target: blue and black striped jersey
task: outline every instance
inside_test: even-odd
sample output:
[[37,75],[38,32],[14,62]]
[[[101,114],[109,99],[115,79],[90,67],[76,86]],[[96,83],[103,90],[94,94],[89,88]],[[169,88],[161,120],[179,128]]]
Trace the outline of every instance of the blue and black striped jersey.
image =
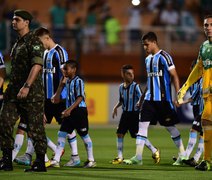
[[83,97],[83,99],[80,103],[78,107],[86,107],[85,98],[84,81],[78,76],[76,76],[72,79],[68,79],[66,82],[67,94],[66,101],[66,105],[67,109],[69,107],[76,101],[77,97]]
[[0,69],[2,68],[6,68],[5,67],[3,56],[1,52],[0,53]]
[[163,50],[160,50],[159,52],[153,55],[149,55],[145,60],[146,67],[147,73],[147,91],[145,95],[145,100],[154,101],[167,101],[172,102],[171,89],[171,79],[169,71],[174,68],[175,68],[175,66],[171,57],[168,53]]
[[[46,50],[44,53],[44,57],[43,74],[43,78],[45,94],[45,98],[48,99],[49,99],[53,96],[57,89],[59,85],[60,80],[62,77],[61,65],[65,63],[68,59],[68,54],[66,50],[62,47],[60,45],[56,44],[56,46],[50,50]],[[64,88],[61,94],[61,99],[65,99],[66,97],[66,89]]]
[[[0,53],[0,69],[2,68],[6,68],[5,67],[3,56],[1,52]],[[3,87],[4,86],[0,87],[0,95],[4,94],[3,93]]]
[[119,88],[119,102],[123,103],[122,104],[122,107],[123,111],[139,111],[139,108],[136,107],[136,103],[137,103],[142,94],[142,92],[140,86],[140,85],[135,82],[132,82],[128,87],[124,87],[124,83],[121,84]]
[[192,85],[189,90],[190,90],[191,98],[192,100],[191,105],[199,105],[199,114],[201,114],[203,110],[204,105],[202,104],[204,104],[202,94],[202,83],[203,81],[201,77],[197,82]]

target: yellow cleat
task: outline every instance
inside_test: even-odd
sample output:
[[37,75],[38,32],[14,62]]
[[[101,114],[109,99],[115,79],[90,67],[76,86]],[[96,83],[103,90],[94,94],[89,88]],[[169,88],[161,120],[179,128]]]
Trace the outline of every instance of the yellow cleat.
[[51,166],[51,161],[49,160],[45,162],[45,166],[46,168]]
[[113,159],[111,163],[115,165],[117,164],[121,164],[123,162],[123,158],[121,158],[115,157],[117,158]]
[[161,158],[160,157],[160,151],[157,147],[157,151],[156,152],[152,154],[152,158],[153,158],[155,164],[158,164],[159,163]]

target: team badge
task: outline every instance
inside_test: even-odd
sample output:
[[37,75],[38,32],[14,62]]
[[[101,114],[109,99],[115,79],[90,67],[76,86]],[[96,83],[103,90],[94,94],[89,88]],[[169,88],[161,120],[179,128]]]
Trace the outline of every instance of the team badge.
[[36,50],[40,50],[40,46],[36,45],[38,46],[34,46],[33,49]]

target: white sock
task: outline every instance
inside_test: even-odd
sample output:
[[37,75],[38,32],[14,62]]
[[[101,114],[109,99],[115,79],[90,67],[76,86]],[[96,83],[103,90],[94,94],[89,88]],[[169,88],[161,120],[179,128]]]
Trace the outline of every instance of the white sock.
[[123,159],[123,140],[125,139],[121,138],[117,138],[117,146],[118,158]]
[[72,133],[67,135],[69,144],[72,151],[72,156],[74,156],[78,155],[78,151],[77,142],[76,133],[74,130]]
[[88,133],[86,136],[81,136],[82,139],[85,145],[86,150],[87,152],[87,156],[89,161],[94,161],[93,152],[93,148],[92,141]]
[[32,156],[35,150],[34,149],[33,143],[31,138],[28,138],[27,141],[27,148],[26,153],[31,155]]
[[136,140],[136,156],[138,160],[142,160],[142,156],[145,143],[146,139],[146,137],[141,136],[137,135]]
[[12,161],[15,159],[23,144],[24,139],[24,135],[22,134],[16,134],[15,139],[13,152],[12,150]]
[[198,162],[203,152],[204,148],[204,142],[203,137],[200,136],[198,145],[197,150],[194,156],[194,159]]
[[189,157],[191,153],[192,152],[197,140],[197,132],[190,132],[189,134],[189,138],[187,147],[185,153],[186,158],[190,158]]
[[54,160],[58,161],[59,163],[60,161],[60,157],[61,159],[62,152],[64,149],[66,140],[67,132],[65,132],[59,131],[58,134],[58,143],[55,153],[56,151],[54,158]]
[[146,138],[145,145],[148,149],[152,151],[153,155],[157,150],[151,143],[148,139],[147,139]]
[[48,156],[47,155],[46,153],[45,156],[45,162],[48,162],[49,160]]
[[166,128],[169,132],[171,136],[171,137],[174,142],[176,146],[179,150],[179,155],[185,156],[183,155],[185,155],[185,151],[183,143],[181,138],[180,133],[176,127],[174,126],[168,126],[170,127],[166,127]]
[[54,153],[56,151],[56,147],[57,147],[51,140],[51,139],[47,137],[47,145]]

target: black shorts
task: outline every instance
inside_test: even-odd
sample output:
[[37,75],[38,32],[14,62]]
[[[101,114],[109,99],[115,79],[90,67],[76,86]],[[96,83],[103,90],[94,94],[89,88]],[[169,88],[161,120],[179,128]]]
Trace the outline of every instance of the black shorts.
[[53,121],[52,120],[54,116],[58,124],[61,124],[62,122],[61,114],[66,108],[66,103],[65,101],[61,101],[61,102],[57,104],[53,104],[50,99],[46,99],[45,102],[44,110],[46,118],[47,118],[47,122],[45,123],[49,124]]
[[179,123],[179,118],[178,120],[177,114],[174,108],[171,107],[174,106],[167,101],[147,101],[145,100],[143,104],[142,109],[140,114],[140,118],[139,118],[141,122],[150,122],[151,125],[156,125],[158,121],[162,126],[172,126],[178,123]]
[[192,124],[192,129],[196,130],[202,137],[203,133],[201,122],[201,115],[199,115],[199,105],[193,105],[193,110],[194,120]]
[[71,113],[71,115],[70,116],[63,119],[61,126],[60,131],[66,132],[71,134],[75,128],[80,136],[84,136],[87,135],[88,131],[88,115],[87,108],[75,108]]
[[121,118],[118,126],[117,131],[116,133],[118,134],[122,134],[124,135],[129,131],[132,138],[136,138],[136,137],[138,130],[139,116],[139,112],[123,112],[121,116]]

